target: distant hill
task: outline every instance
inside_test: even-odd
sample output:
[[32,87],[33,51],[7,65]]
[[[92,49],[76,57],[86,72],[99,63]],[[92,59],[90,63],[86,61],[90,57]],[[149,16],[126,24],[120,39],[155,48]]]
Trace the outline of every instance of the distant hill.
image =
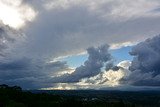
[[160,91],[118,91],[92,90],[34,90],[26,91],[21,89],[21,87],[17,86],[13,86],[11,87],[7,85],[3,84],[4,85],[0,85],[0,107],[160,107]]

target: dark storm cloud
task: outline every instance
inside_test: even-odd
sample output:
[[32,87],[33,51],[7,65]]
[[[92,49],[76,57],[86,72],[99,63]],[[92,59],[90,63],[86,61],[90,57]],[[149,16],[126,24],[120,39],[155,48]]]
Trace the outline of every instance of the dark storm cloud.
[[2,83],[13,85],[19,85],[26,89],[41,88],[46,86],[50,86],[52,85],[51,80],[53,75],[54,76],[55,75],[57,71],[66,70],[70,69],[67,67],[66,62],[62,62],[58,61],[57,62],[45,63],[41,61],[38,61],[38,62],[34,60],[26,58],[22,58],[20,59],[5,61],[0,63],[0,84],[4,84]]
[[92,47],[87,49],[88,55],[89,55],[87,60],[84,63],[84,65],[80,65],[82,66],[76,68],[74,72],[71,74],[66,74],[62,76],[57,78],[56,80],[55,78],[55,82],[77,82],[81,79],[84,78],[88,78],[99,74],[100,73],[102,68],[106,66],[109,70],[112,67],[110,63],[112,60],[111,54],[108,51],[109,45],[105,45],[101,46],[97,48]]
[[22,60],[11,61],[13,62],[8,62],[4,63],[6,62],[1,62],[0,65],[0,70],[14,70],[12,71],[16,70],[20,70],[28,68],[28,66],[31,66],[27,64],[30,64],[30,60],[26,59],[20,59]]
[[152,79],[146,80],[148,79],[144,80],[135,81],[132,85],[139,86],[160,86],[160,78],[157,78],[157,80]]
[[138,44],[134,47],[130,53],[134,57],[130,67],[129,70],[132,71],[131,75],[129,76],[127,80],[130,84],[134,85],[138,85],[138,86],[142,85],[149,86],[160,86],[160,35],[155,37],[154,37],[150,39],[145,40],[145,41]]
[[79,75],[80,78],[89,77],[97,75],[101,70],[101,69],[104,65],[107,62],[111,61],[112,58],[110,53],[108,51],[109,46],[108,45],[104,45],[97,48],[93,48],[95,47],[89,48],[87,49],[88,55],[89,55],[88,60],[85,61],[83,66],[82,64],[80,67],[76,68],[75,73],[74,71],[73,75]]
[[131,65],[130,70],[134,71],[135,70],[140,70],[142,72],[154,72],[154,75],[160,74],[160,65],[159,67],[160,63],[160,36],[157,36],[151,39],[148,39],[144,42],[141,43],[134,47],[130,53],[133,56],[135,56],[134,60],[132,62],[132,67]]
[[[14,46],[12,45],[19,39],[17,31],[16,31],[5,25],[0,26],[0,56],[4,56],[3,60],[0,59],[0,83],[15,84],[19,85],[25,88],[39,88],[51,86],[57,82],[76,82],[83,78],[89,78],[98,75],[101,71],[103,69],[116,71],[122,68],[114,67],[111,56],[108,52],[108,45],[97,48],[90,48],[87,50],[89,55],[88,60],[84,64],[79,67],[72,73],[57,77],[55,73],[70,69],[66,63],[58,61],[54,62],[50,62],[55,58],[60,56],[76,54],[80,52],[84,52],[87,47],[96,46],[107,43],[111,44],[127,42],[135,42],[140,41],[150,36],[159,33],[160,23],[159,19],[160,15],[157,7],[160,3],[159,0],[149,1],[141,1],[137,0],[131,1],[125,0],[125,2],[120,0],[118,1],[110,1],[106,0],[101,1],[93,0],[45,0],[23,0],[23,4],[30,4],[29,6],[33,6],[37,15],[32,22],[27,22],[25,27],[22,28],[26,36],[26,40],[24,43]],[[144,80],[153,80],[155,85],[159,77],[159,53],[158,42],[154,44],[154,43],[149,42],[149,46],[147,43],[142,43],[134,48],[131,54],[136,56],[132,63],[131,71],[135,73],[135,76],[133,74],[129,77],[134,79],[134,86],[139,81],[143,81],[143,84],[145,84]],[[143,74],[143,79],[139,80],[138,78],[142,78]],[[49,8],[50,3],[53,5]],[[158,46],[154,50],[154,46]],[[12,51],[8,51],[11,47]],[[136,77],[136,79],[132,77]]]

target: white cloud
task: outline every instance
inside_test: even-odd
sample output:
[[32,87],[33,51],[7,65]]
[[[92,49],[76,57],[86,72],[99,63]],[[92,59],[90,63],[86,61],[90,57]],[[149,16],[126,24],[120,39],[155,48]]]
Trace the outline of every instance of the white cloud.
[[113,87],[121,85],[119,84],[119,80],[123,78],[125,75],[125,73],[123,69],[118,69],[120,70],[116,71],[111,70],[102,72],[96,76],[89,78],[82,79],[80,82],[80,84],[92,85],[92,84],[96,85],[103,84],[101,85],[106,85],[106,87]]
[[58,84],[57,84],[53,87],[45,88],[41,88],[41,90],[73,90],[78,89],[77,85],[76,87],[75,84],[70,84],[64,83],[60,83]]
[[65,90],[68,89],[66,90],[79,89],[100,89],[105,88],[105,89],[109,88],[108,89],[112,87],[113,88],[121,87],[123,84],[120,83],[122,78],[126,78],[130,75],[130,71],[128,69],[131,63],[130,61],[126,60],[121,62],[117,65],[119,67],[118,70],[113,70],[111,69],[107,71],[102,71],[98,74],[95,76],[90,77],[88,78],[84,78],[79,81],[80,82],[68,83],[58,83],[52,87],[46,88],[41,88],[44,89],[48,89],[46,90],[55,89]]
[[72,74],[75,70],[75,68],[69,67],[68,68],[60,70],[61,71],[56,71],[56,73],[53,73],[55,74],[51,77],[59,77],[66,74]]
[[0,20],[5,24],[10,26],[14,28],[19,28],[25,25],[26,23],[26,21],[31,21],[35,18],[36,14],[36,13],[29,5],[25,4],[22,3],[22,0],[0,0]]
[[119,83],[122,78],[125,78],[130,75],[130,71],[128,69],[131,63],[130,61],[124,61],[120,62],[117,66],[119,67],[118,70],[114,70],[110,69],[109,71],[103,71],[98,74],[98,75],[88,78],[86,78],[82,79],[80,83],[85,84],[89,84],[87,85],[93,84],[97,85],[101,84],[102,85],[106,85],[106,87],[113,87],[121,85],[120,83]]
[[116,43],[111,44],[110,49],[118,49],[123,47],[132,46],[138,43],[134,42],[127,41],[129,42]]
[[154,86],[159,86],[160,84],[160,66],[159,68],[160,60],[160,35],[159,35],[152,38],[145,40],[145,41],[138,44],[134,47],[133,47],[131,52],[129,53],[133,56],[134,56],[131,64],[130,68],[129,68],[131,72],[130,76],[127,78],[126,82],[130,82],[134,85]]
[[[131,62],[126,60],[121,62],[117,65],[119,68],[120,69],[113,71],[115,70],[110,69],[109,71],[103,71],[97,75],[90,78],[85,78],[80,81],[79,84],[86,85],[96,85],[100,88],[105,87],[103,86],[108,87],[112,87],[121,86],[120,81],[123,78],[125,78],[129,76],[130,75],[130,71],[128,69],[131,64]],[[102,85],[102,87],[99,86]]]
[[126,71],[123,69],[116,71],[108,70],[110,71],[105,71],[101,73],[96,76],[88,78],[85,78],[80,81],[81,82],[71,83],[58,83],[55,85],[54,83],[53,87],[43,88],[41,89],[44,90],[50,90],[54,89],[63,90],[81,89],[101,89],[105,88],[105,89],[121,87],[121,85],[119,81],[121,79],[125,76],[126,76],[126,72],[129,72],[127,71]]
[[116,65],[125,69],[129,69],[129,68],[131,65],[131,61],[127,60],[125,60],[120,62]]

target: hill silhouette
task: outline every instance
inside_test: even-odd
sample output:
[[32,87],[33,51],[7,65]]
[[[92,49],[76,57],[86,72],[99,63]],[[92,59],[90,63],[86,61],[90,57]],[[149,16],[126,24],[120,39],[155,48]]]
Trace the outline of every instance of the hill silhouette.
[[160,92],[134,92],[108,91],[83,91],[81,90],[77,91],[71,90],[73,91],[58,91],[54,90],[50,91],[28,91],[22,90],[22,88],[18,86],[11,86],[13,87],[3,84],[1,85],[0,86],[0,107],[160,107]]

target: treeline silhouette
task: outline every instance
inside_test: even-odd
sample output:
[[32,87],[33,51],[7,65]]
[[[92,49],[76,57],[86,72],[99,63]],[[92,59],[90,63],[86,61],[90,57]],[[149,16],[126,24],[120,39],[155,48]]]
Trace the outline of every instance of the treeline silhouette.
[[[23,91],[21,87],[17,86],[10,87],[10,86],[3,84],[4,85],[0,85],[0,107],[160,107],[160,102],[153,102],[148,104],[147,102],[143,101],[139,103],[140,102],[127,102],[123,100],[126,98],[118,99],[110,98],[105,100],[101,100],[97,98],[86,98],[81,96],[75,96],[55,95],[44,92],[42,93],[33,93],[29,91]],[[158,98],[156,101],[160,100],[159,97]],[[152,99],[147,99],[150,100]],[[142,98],[141,100],[143,100]]]
[[54,107],[59,106],[59,103],[58,102],[62,101],[61,100],[60,96],[52,95],[46,94],[48,93],[43,93],[35,94],[28,91],[22,91],[21,87],[17,86],[9,87],[8,85],[2,84],[4,85],[0,85],[0,107]]

